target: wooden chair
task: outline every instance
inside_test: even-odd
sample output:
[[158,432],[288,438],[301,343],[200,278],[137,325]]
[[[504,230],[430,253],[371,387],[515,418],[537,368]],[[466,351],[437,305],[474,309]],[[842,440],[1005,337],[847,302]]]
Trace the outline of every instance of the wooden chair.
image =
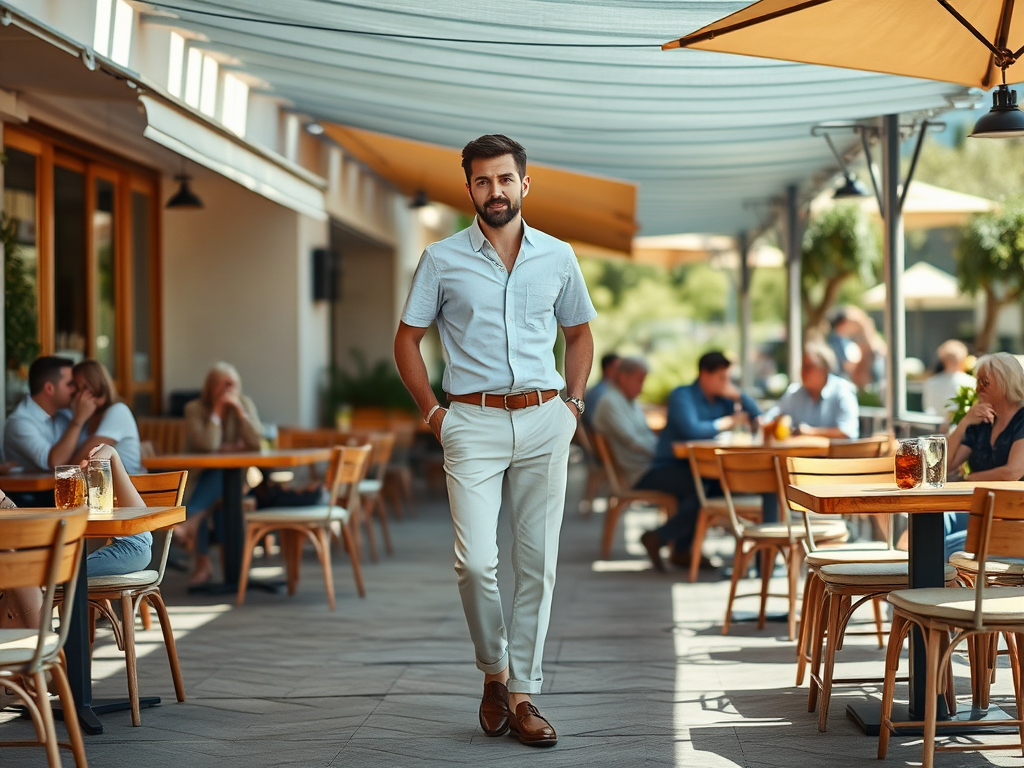
[[[0,517],[0,583],[7,589],[45,589],[38,627],[23,629],[0,629],[0,685],[9,689],[19,698],[32,718],[38,741],[0,741],[0,747],[44,746],[50,768],[61,768],[60,747],[71,749],[78,768],[88,768],[74,701],[62,658],[62,650],[68,634],[88,512],[84,507],[58,514],[51,510],[4,510]],[[56,686],[63,710],[70,743],[58,743],[45,675],[49,672]],[[59,606],[60,633],[52,632],[52,616],[57,587],[60,583],[68,599]]]
[[[885,541],[871,542],[861,541],[818,548],[812,538],[807,538],[807,553],[804,558],[809,572],[805,582],[798,636],[798,663],[796,685],[802,685],[807,666],[812,661],[813,649],[819,648],[826,625],[818,620],[827,615],[828,604],[825,599],[823,583],[817,572],[822,566],[860,562],[907,562],[907,552],[894,549],[892,538],[892,524],[881,526],[887,533]],[[788,493],[789,485],[811,485],[873,482],[886,483],[891,479],[894,469],[893,457],[851,459],[788,457],[783,465],[783,481]],[[874,600],[876,632],[880,649],[884,644],[881,615],[878,600]],[[809,712],[816,708],[818,688],[813,682],[808,704]],[[791,510],[803,511],[796,505],[789,501]]]
[[[246,513],[246,540],[244,546],[237,600],[239,607],[244,603],[253,550],[259,540],[271,532],[280,531],[282,535],[282,550],[285,554],[289,595],[294,595],[299,578],[303,536],[312,541],[323,570],[329,606],[334,611],[335,601],[330,542],[333,523],[339,524],[343,544],[351,559],[355,583],[360,597],[365,597],[358,550],[353,533],[354,516],[349,510],[358,510],[360,503],[358,487],[368,468],[372,446],[336,446],[333,450],[326,480],[329,496],[327,505],[316,506],[271,508]],[[337,504],[344,497],[345,507]]]
[[403,506],[407,506],[411,517],[415,515],[413,487],[413,477],[410,459],[410,455],[416,439],[417,427],[416,422],[406,421],[395,421],[390,429],[395,436],[395,443],[390,462],[386,468],[384,482],[384,493],[391,501],[397,519],[402,519],[404,515]]
[[594,501],[603,485],[607,485],[607,474],[603,462],[596,449],[594,431],[585,421],[581,420],[578,435],[578,444],[584,452],[587,474],[580,505],[581,514],[588,515],[592,513]]
[[[761,583],[758,629],[764,629],[768,596],[787,597],[789,606],[788,625],[789,639],[795,639],[796,608],[796,591],[803,554],[802,539],[807,534],[791,525],[789,505],[786,500],[782,479],[779,452],[770,450],[750,450],[732,451],[717,449],[716,454],[720,462],[721,481],[736,547],[731,584],[722,634],[728,634],[735,599],[752,595],[736,595],[739,581],[747,572],[754,556],[761,554]],[[752,524],[742,519],[738,513],[735,499],[739,494],[775,495],[779,503],[780,522]],[[845,524],[830,522],[813,523],[810,529],[818,541],[844,541],[847,534]],[[769,584],[776,559],[779,554],[784,555],[788,577],[787,595],[768,595]]]
[[[1024,547],[1024,493],[980,487],[974,490],[967,535],[967,550],[976,553],[978,572],[974,589],[954,588],[907,589],[892,592],[888,597],[894,613],[886,658],[878,752],[879,760],[886,756],[890,732],[901,726],[923,727],[923,767],[932,768],[935,751],[970,751],[995,748],[1021,750],[1024,745],[1024,700],[1022,696],[1019,652],[1024,646],[1024,587],[988,587],[985,566],[990,555],[1009,557],[1018,555]],[[964,641],[983,646],[999,633],[1009,637],[1017,717],[1011,720],[937,721],[937,699],[944,693],[951,710],[955,710],[955,699],[949,675],[942,674],[950,665],[952,652]],[[924,636],[927,667],[924,722],[896,723],[891,721],[895,682],[903,641],[912,626],[916,626]],[[1019,738],[1012,743],[996,744],[975,742],[970,744],[936,745],[937,728],[948,725],[977,728],[987,725],[1016,726]]]
[[[715,447],[707,444],[687,443],[688,460],[700,506],[695,524],[688,578],[691,583],[697,580],[702,553],[703,542],[710,527],[721,524],[732,530],[729,520],[728,508],[724,497],[707,497],[704,481],[721,482],[721,471]],[[754,495],[734,495],[733,502],[737,515],[752,523],[762,522],[762,497]]]
[[[811,676],[807,711],[819,710],[818,730],[824,732],[827,728],[832,685],[879,682],[878,678],[834,678],[835,655],[842,647],[848,624],[857,609],[868,602],[872,603],[879,646],[883,647],[882,621],[879,601],[891,591],[906,588],[910,582],[907,553],[893,547],[891,532],[886,542],[862,542],[819,548],[809,532],[806,538],[809,548],[805,560],[808,566],[798,647],[798,685],[802,683],[803,672],[809,660]],[[893,457],[860,459],[787,459],[783,479],[787,489],[790,485],[886,483],[891,481],[894,465]],[[951,585],[956,577],[955,568],[946,567],[946,579]]]
[[368,530],[368,535],[371,551],[371,558],[374,563],[378,560],[374,533],[372,527],[375,516],[380,524],[386,552],[389,556],[393,554],[383,492],[386,472],[395,446],[395,434],[390,432],[374,432],[367,437],[373,450],[367,477],[360,482],[358,491],[363,503],[362,508],[362,517]]
[[[171,543],[171,528],[153,532],[153,554],[149,569],[120,575],[93,577],[88,579],[88,597],[90,608],[102,613],[110,622],[118,648],[125,654],[129,698],[133,725],[141,726],[135,638],[135,616],[151,604],[157,612],[170,668],[177,701],[184,703],[186,696],[170,620],[160,589],[165,570]],[[134,475],[130,478],[147,506],[181,506],[188,473],[183,471]],[[120,611],[113,609],[114,601],[120,605]]]
[[317,428],[279,427],[278,432],[278,447],[284,449],[298,449],[328,447],[338,444],[340,433],[333,429],[327,428]]
[[660,491],[627,489],[623,487],[606,438],[599,432],[593,431],[594,446],[606,472],[610,489],[610,493],[601,546],[601,557],[606,560],[610,557],[613,540],[618,520],[625,508],[634,503],[644,503],[652,505],[665,512],[666,518],[675,515],[677,505],[675,496]]
[[175,454],[184,452],[186,431],[185,420],[181,418],[142,417],[137,419],[141,443],[149,443],[155,455]]
[[890,450],[894,442],[893,437],[885,433],[864,438],[852,439],[832,439],[829,444],[827,458],[846,458],[850,459],[883,457],[890,455]]

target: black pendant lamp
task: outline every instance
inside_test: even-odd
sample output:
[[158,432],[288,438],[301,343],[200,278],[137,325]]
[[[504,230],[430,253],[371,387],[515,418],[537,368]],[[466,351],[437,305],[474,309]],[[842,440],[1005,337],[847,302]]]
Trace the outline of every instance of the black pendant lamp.
[[425,191],[421,189],[417,190],[413,198],[410,202],[408,207],[411,209],[418,209],[423,208],[429,205],[430,201]]
[[870,195],[864,184],[852,173],[848,171],[844,174],[844,182],[837,188],[833,194],[833,199],[844,199],[865,197]]
[[1024,113],[1018,108],[1016,91],[1009,89],[1004,81],[993,93],[993,105],[990,111],[978,120],[973,131],[969,136],[977,138],[1010,138],[1024,136]]
[[165,209],[190,210],[202,210],[204,207],[202,200],[192,191],[189,185],[192,176],[182,174],[174,177],[179,183],[179,187],[176,193],[169,199],[165,205]]

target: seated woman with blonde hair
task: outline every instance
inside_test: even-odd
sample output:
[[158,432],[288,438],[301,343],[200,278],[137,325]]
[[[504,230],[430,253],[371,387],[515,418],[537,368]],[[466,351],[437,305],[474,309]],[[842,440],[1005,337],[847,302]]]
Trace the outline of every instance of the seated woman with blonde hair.
[[[957,477],[966,461],[970,467],[969,481],[975,482],[1024,479],[1024,369],[1016,358],[1008,353],[1001,352],[980,357],[975,369],[977,400],[948,437],[947,468],[950,477]],[[965,543],[968,513],[946,513],[946,555],[962,549]]]
[[[240,377],[236,369],[228,363],[221,362],[214,365],[206,375],[200,398],[187,403],[184,410],[186,425],[186,451],[193,453],[259,451],[262,427],[253,401],[243,394]],[[188,520],[178,528],[180,540],[187,548],[194,543],[196,554],[195,570],[189,584],[196,585],[206,582],[212,575],[212,564],[208,554],[209,542],[209,530],[204,516],[222,498],[223,474],[220,470],[206,470],[200,475],[195,488],[187,503]],[[216,515],[213,522],[219,529],[220,515]]]

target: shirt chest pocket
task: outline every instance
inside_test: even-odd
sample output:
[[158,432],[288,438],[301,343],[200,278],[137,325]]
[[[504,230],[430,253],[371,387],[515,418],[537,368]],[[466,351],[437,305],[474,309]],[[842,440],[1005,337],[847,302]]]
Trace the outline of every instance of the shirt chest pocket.
[[535,330],[544,330],[554,313],[554,305],[562,286],[555,284],[528,284],[526,299],[526,327]]

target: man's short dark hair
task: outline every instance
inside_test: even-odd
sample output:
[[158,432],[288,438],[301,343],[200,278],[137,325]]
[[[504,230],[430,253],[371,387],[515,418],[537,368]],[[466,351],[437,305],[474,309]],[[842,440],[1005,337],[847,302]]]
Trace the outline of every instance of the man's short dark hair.
[[699,360],[698,365],[699,372],[714,373],[731,366],[729,359],[721,351],[712,351],[704,354]]
[[607,369],[613,364],[620,360],[620,356],[614,352],[603,355],[600,361],[600,365],[602,372],[607,372]]
[[508,155],[512,156],[521,180],[526,176],[527,157],[525,148],[517,142],[503,135],[496,134],[482,136],[475,140],[468,143],[462,150],[462,166],[464,170],[467,182],[469,184],[472,171],[472,162],[476,159],[488,159]]
[[62,369],[73,367],[74,363],[70,358],[54,356],[43,356],[38,358],[30,365],[28,377],[30,395],[34,396],[42,391],[46,383],[51,383],[55,384],[60,381]]

